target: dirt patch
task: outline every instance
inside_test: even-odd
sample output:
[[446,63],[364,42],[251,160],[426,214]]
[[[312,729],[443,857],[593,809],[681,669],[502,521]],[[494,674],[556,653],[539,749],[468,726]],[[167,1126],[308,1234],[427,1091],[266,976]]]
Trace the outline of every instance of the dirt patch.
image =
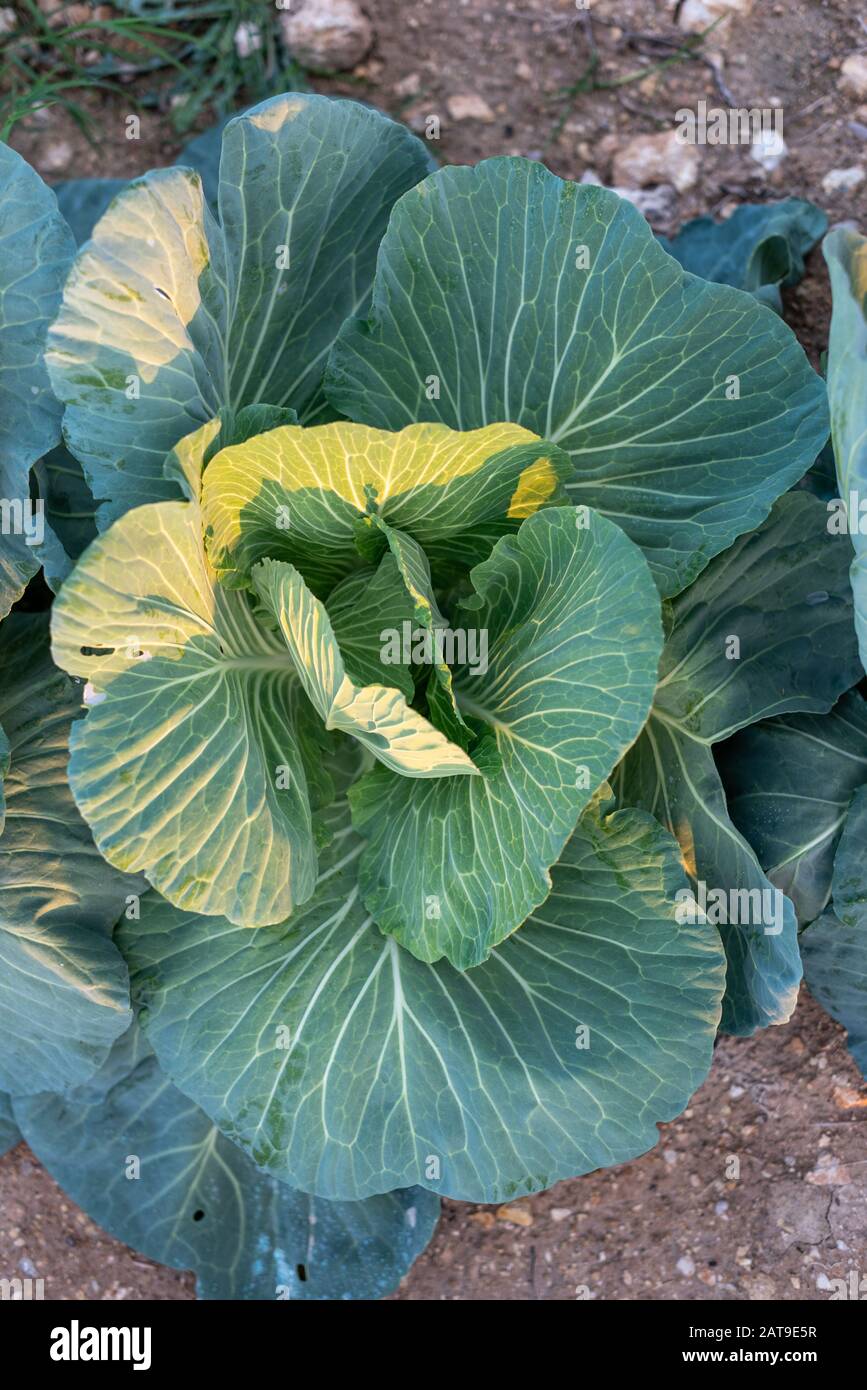
[[[680,1118],[662,1128],[659,1146],[634,1162],[562,1183],[544,1194],[501,1208],[445,1202],[438,1232],[394,1296],[398,1300],[497,1301],[603,1299],[725,1300],[829,1298],[832,1280],[867,1271],[867,1091],[845,1048],[841,1030],[806,996],[791,1023],[747,1039],[720,1039],[709,1078]],[[193,1276],[159,1267],[109,1237],[65,1197],[23,1144],[0,1161],[0,1269],[8,1276],[44,1277],[47,1298],[109,1300],[194,1298]]]
[[[680,1119],[663,1128],[659,1147],[630,1164],[564,1183],[510,1213],[446,1202],[438,1234],[394,1297],[413,1300],[734,1299],[817,1299],[829,1297],[829,1281],[867,1268],[867,1095],[835,1025],[806,998],[791,1023],[746,1040],[721,1039],[709,1079]],[[642,0],[599,0],[590,23],[571,0],[521,0],[492,6],[488,0],[368,0],[378,39],[372,55],[348,77],[313,80],[316,89],[369,101],[423,129],[430,114],[441,121],[436,153],[443,162],[462,163],[502,153],[541,158],[562,177],[611,179],[613,157],[632,137],[671,129],[678,108],[725,104],[719,81],[743,107],[783,107],[787,154],[777,171],[763,170],[744,146],[702,146],[695,185],[671,197],[653,226],[667,232],[698,212],[724,213],[740,202],[802,195],[825,207],[833,221],[866,216],[867,184],[830,194],[821,185],[829,170],[867,165],[867,109],[838,86],[841,61],[855,49],[867,50],[867,32],[851,0],[787,0],[786,4],[759,3],[706,43],[711,66],[695,60],[656,66],[676,51],[645,36],[682,43],[672,5]],[[0,1272],[45,1277],[47,1297],[63,1299],[173,1299],[194,1297],[193,1277],[156,1266],[107,1237],[62,1194],[22,1144],[0,1162]],[[172,161],[183,144],[164,115],[145,113],[137,142],[124,138],[130,103],[97,95],[85,99],[98,118],[101,140],[95,150],[61,112],[47,112],[27,130],[15,129],[11,141],[46,177],[128,176]],[[803,284],[786,295],[786,312],[816,364],[826,344],[830,302],[823,260],[814,252]],[[471,93],[487,103],[483,118],[454,119],[448,99]]]

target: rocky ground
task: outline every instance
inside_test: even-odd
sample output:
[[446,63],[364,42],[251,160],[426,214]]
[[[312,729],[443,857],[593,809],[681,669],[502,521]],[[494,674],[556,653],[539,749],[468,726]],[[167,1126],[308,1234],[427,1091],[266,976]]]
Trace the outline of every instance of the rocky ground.
[[[508,152],[542,159],[560,176],[595,178],[627,190],[643,205],[656,229],[669,232],[700,211],[723,215],[740,203],[791,195],[812,198],[833,220],[867,217],[867,0],[680,0],[590,0],[589,13],[570,0],[412,0],[367,0],[365,22],[349,0],[341,0],[340,61],[355,64],[347,73],[312,80],[317,89],[371,101],[426,133],[431,115],[439,119],[437,155],[452,164]],[[394,1297],[413,1300],[636,1299],[821,1299],[830,1297],[834,1280],[867,1274],[867,1095],[836,1026],[805,998],[792,1022],[748,1040],[721,1039],[709,1078],[681,1119],[663,1128],[658,1148],[630,1164],[563,1184],[543,1195],[499,1210],[446,1203],[439,1233]],[[0,1161],[0,1271],[45,1277],[48,1297],[105,1299],[192,1298],[192,1277],[157,1267],[105,1236],[61,1194],[23,1145]],[[181,145],[166,115],[146,115],[138,142],[125,140],[123,100],[88,97],[103,136],[94,150],[64,115],[52,110],[10,140],[49,179],[85,174],[128,175],[172,161]],[[670,135],[677,110],[705,99],[709,106],[783,107],[785,148],[761,162],[743,145],[674,150]],[[829,301],[824,263],[814,252],[803,284],[788,294],[786,313],[815,362],[826,344]],[[336,50],[323,51],[321,28],[294,34],[310,63],[334,66]],[[688,34],[724,15],[697,57],[682,50]]]

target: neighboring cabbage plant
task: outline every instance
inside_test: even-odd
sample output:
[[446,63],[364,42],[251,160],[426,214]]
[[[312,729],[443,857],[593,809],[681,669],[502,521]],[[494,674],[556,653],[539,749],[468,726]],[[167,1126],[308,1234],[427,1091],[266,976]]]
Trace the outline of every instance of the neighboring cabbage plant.
[[[440,1197],[499,1202],[645,1152],[706,1076],[718,1025],[743,1034],[791,1016],[801,975],[795,906],[730,815],[716,759],[759,720],[824,718],[859,677],[846,539],[829,533],[823,500],[794,488],[812,467],[829,434],[825,390],[786,325],[751,294],[690,275],[658,243],[637,211],[608,190],[572,184],[516,157],[434,172],[426,147],[402,127],[357,104],[294,94],[265,103],[225,126],[218,180],[186,168],[155,171],[119,190],[76,255],[47,337],[46,359],[77,481],[95,500],[95,539],[58,574],[49,632],[45,614],[16,614],[0,632],[0,760],[10,807],[0,850],[13,877],[3,922],[17,952],[6,1011],[29,1048],[6,1050],[0,1127],[16,1125],[69,1193],[109,1229],[160,1261],[196,1270],[205,1297],[374,1297],[391,1289],[432,1234]],[[47,875],[37,951],[21,942],[35,853]],[[109,192],[81,189],[81,234]],[[773,902],[770,917],[720,912],[727,903]],[[79,962],[61,992],[51,948]],[[141,1155],[141,1184],[126,1180],[126,1155]]]
[[[811,992],[848,1031],[850,1051],[867,1076],[867,706],[861,685],[845,693],[830,713],[771,719],[737,736],[721,752],[720,762],[734,821],[753,846],[770,880],[788,895],[797,913],[805,977]],[[833,448],[820,492],[826,508],[826,528],[833,537],[847,537],[857,634],[862,662],[867,660],[867,298],[867,239],[848,228],[837,228],[826,237],[823,250],[831,273],[833,308],[827,369]]]
[[829,714],[799,715],[765,721],[735,737],[721,751],[720,763],[734,821],[753,846],[770,880],[790,898],[798,914],[805,979],[811,992],[849,1031],[849,1046],[862,1071],[867,1075],[867,830],[867,703],[858,688],[847,692]]

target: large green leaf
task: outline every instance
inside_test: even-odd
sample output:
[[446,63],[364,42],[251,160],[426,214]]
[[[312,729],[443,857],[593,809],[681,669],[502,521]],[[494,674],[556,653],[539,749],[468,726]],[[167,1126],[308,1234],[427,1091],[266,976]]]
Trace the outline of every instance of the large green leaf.
[[464,750],[454,744],[410,705],[400,691],[380,683],[359,687],[349,678],[324,604],[310,592],[297,570],[285,562],[265,560],[258,564],[251,575],[255,592],[277,621],[301,686],[327,728],[351,735],[388,769],[411,778],[450,778],[459,775],[479,776],[477,768]]
[[801,926],[813,921],[829,903],[834,857],[854,790],[867,780],[867,703],[855,690],[845,694],[828,715],[793,715],[763,722],[741,732],[716,750],[732,821],[749,842],[771,881],[792,899]]
[[[586,814],[553,872],[553,890],[542,908],[475,970],[423,964],[379,931],[361,905],[353,867],[361,848],[346,826],[336,832],[314,900],[281,929],[245,932],[213,919],[182,914],[152,894],[143,903],[141,921],[124,923],[118,940],[129,962],[146,1032],[166,1072],[260,1165],[306,1189],[331,1198],[357,1198],[412,1182],[465,1201],[499,1201],[641,1153],[657,1142],[657,1123],[677,1115],[707,1073],[725,976],[719,936],[705,924],[677,925],[675,898],[686,886],[673,840],[643,811],[608,813],[598,803]],[[330,808],[336,826],[346,818],[345,802]]]
[[0,1157],[21,1140],[21,1135],[13,1115],[10,1097],[0,1091]]
[[854,795],[835,859],[832,884],[833,910],[825,914],[802,934],[801,943],[806,981],[811,992],[848,1031],[848,1046],[862,1071],[867,1077],[867,853],[867,788],[865,784]]
[[855,596],[855,618],[862,663],[867,670],[867,490],[867,238],[847,228],[837,228],[825,239],[823,250],[830,272],[833,302],[827,369],[833,440],[840,494],[849,511],[851,540],[855,550],[850,579]]
[[260,403],[292,407],[304,421],[331,417],[320,388],[326,357],[344,317],[365,310],[369,302],[377,249],[393,202],[431,169],[431,160],[422,142],[378,112],[358,104],[293,93],[269,100],[227,124],[223,134],[218,219],[207,208],[199,175],[188,169],[159,170],[131,183],[112,203],[75,260],[51,334],[48,361],[55,392],[68,404],[63,428],[70,448],[82,461],[95,496],[105,500],[98,517],[101,528],[132,506],[178,495],[161,471],[165,456],[179,440],[217,413],[229,417],[245,406]]
[[46,616],[13,614],[0,626],[0,717],[11,748],[11,766],[5,782],[8,815],[0,843],[0,1089],[14,1093],[49,1089],[60,1091],[85,1081],[129,1022],[127,971],[107,934],[124,908],[127,895],[140,889],[140,881],[123,877],[102,860],[72,800],[65,774],[70,730],[80,712],[81,691],[49,660]]
[[[654,706],[646,728],[615,776],[615,788],[623,805],[643,805],[677,835],[690,876],[710,891],[741,895],[714,905],[729,961],[723,1027],[738,1034],[788,1019],[795,1005],[801,973],[793,905],[781,894],[775,895],[752,849],[732,823],[711,747],[754,721],[787,712],[826,711],[857,678],[859,670],[851,622],[852,600],[846,573],[850,551],[845,539],[828,535],[824,505],[800,491],[782,498],[761,528],[717,557],[695,584],[675,601]],[[742,894],[770,894],[761,903]]]
[[[55,196],[34,171],[16,152],[0,142],[0,498],[4,509],[0,547],[0,619],[7,614],[41,564],[25,533],[23,511],[30,506],[29,470],[37,460],[59,442],[62,408],[51,392],[42,356],[47,328],[57,310],[63,282],[74,251],[73,237],[58,211]],[[10,506],[20,509],[19,517],[5,511]]]
[[609,190],[561,181],[542,166],[518,158],[496,158],[476,166],[442,169],[399,200],[380,250],[371,319],[346,324],[331,355],[326,389],[334,407],[355,420],[395,430],[417,420],[438,420],[465,430],[496,420],[512,419],[564,448],[573,460],[572,501],[594,507],[620,524],[645,551],[664,594],[683,589],[715,554],[765,518],[773,501],[806,471],[828,436],[824,389],[789,329],[750,295],[691,277],[658,245],[641,213]]
[[76,801],[105,857],[120,868],[143,873],[168,899],[192,910],[222,914],[239,923],[262,925],[282,920],[314,890],[316,863],[309,792],[320,757],[309,736],[311,717],[281,636],[256,623],[247,595],[218,587],[204,557],[199,509],[194,503],[162,502],[139,508],[120,519],[90,547],[55,601],[52,626],[54,657],[64,669],[91,682],[93,708],[72,733],[69,775]]
[[[28,1144],[68,1194],[110,1233],[159,1263],[197,1272],[199,1297],[207,1299],[373,1299],[391,1291],[433,1234],[440,1206],[436,1198],[421,1189],[402,1190],[359,1202],[332,1203],[305,1195],[260,1172],[241,1149],[223,1137],[204,1113],[165,1078],[152,1055],[130,1056],[128,1065],[119,1070],[116,1057],[108,1060],[107,1075],[65,1097],[44,1094],[15,1102],[15,1113]],[[129,1054],[131,1044],[124,1038],[116,1050]],[[140,1161],[138,1176],[131,1176],[133,1159]]]
[[658,597],[642,554],[618,528],[598,514],[551,507],[526,520],[515,537],[503,537],[471,577],[477,595],[456,611],[456,627],[485,636],[488,664],[456,666],[453,685],[460,710],[483,744],[473,752],[485,775],[420,782],[375,767],[350,792],[355,823],[368,839],[359,874],[363,899],[379,925],[425,962],[445,956],[461,970],[477,965],[549,894],[550,872],[584,807],[643,726],[652,700],[662,642]]
[[419,541],[430,559],[447,567],[473,564],[485,557],[498,536],[513,531],[538,508],[563,500],[559,486],[570,466],[562,452],[521,427],[501,423],[463,434],[439,425],[418,425],[393,433],[342,422],[310,429],[286,428],[220,452],[208,467],[203,486],[203,511],[211,561],[225,583],[245,585],[253,566],[263,558],[290,560],[320,597],[361,562],[358,554],[370,548],[375,518]]
[[686,270],[707,280],[730,285],[753,293],[760,301],[781,312],[781,287],[796,284],[804,274],[804,257],[816,244],[828,228],[828,219],[823,211],[808,201],[791,198],[766,204],[740,204],[726,220],[719,222],[708,216],[698,217],[686,223],[672,239],[659,237],[661,244]]

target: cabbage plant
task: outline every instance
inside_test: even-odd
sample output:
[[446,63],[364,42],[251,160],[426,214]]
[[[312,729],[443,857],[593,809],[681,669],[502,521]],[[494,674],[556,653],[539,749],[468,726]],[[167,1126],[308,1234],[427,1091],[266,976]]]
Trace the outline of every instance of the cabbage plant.
[[[850,1049],[863,1074],[867,1075],[867,875],[864,862],[867,831],[867,710],[861,686],[846,693],[828,714],[798,715],[764,721],[733,738],[723,751],[721,763],[733,819],[754,847],[770,879],[790,897],[798,917],[805,978],[810,991],[847,1030]],[[867,653],[867,550],[867,499],[863,496],[867,462],[867,240],[850,228],[837,228],[826,237],[823,250],[831,275],[833,306],[827,371],[833,442],[830,471],[818,491],[826,505],[828,533],[848,537],[857,634],[862,663]]]
[[[35,181],[60,250],[46,266],[28,372],[51,427],[14,457],[19,494],[70,476],[90,500],[90,534],[43,564],[57,594],[47,614],[33,590],[0,628],[0,753],[7,806],[0,895],[0,1134],[23,1135],[67,1191],[106,1227],[155,1259],[197,1272],[202,1297],[371,1298],[391,1290],[432,1235],[441,1198],[497,1203],[644,1153],[705,1079],[718,1027],[746,1035],[791,1016],[802,972],[795,897],[732,817],[718,766],[736,742],[778,718],[823,719],[859,679],[847,539],[829,532],[822,498],[801,487],[828,436],[827,393],[783,320],[750,292],[693,276],[657,242],[636,210],[608,190],[572,184],[521,158],[435,170],[426,145],[382,115],[353,103],[294,94],[264,103],[225,126],[217,180],[185,167],[155,171],[118,189],[77,253],[52,195],[13,157],[14,174]],[[20,236],[15,254],[33,260],[33,237]]]

